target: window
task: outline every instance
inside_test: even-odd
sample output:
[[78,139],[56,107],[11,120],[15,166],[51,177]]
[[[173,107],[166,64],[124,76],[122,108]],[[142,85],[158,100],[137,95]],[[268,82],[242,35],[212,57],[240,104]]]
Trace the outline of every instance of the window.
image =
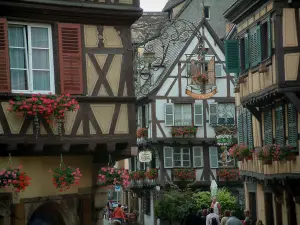
[[194,106],[194,125],[197,126],[203,126],[203,104],[197,103],[195,103]]
[[210,164],[210,168],[218,168],[218,148],[214,146],[210,146],[209,149]]
[[193,147],[193,166],[196,167],[202,167],[204,166],[203,157],[203,147],[197,146],[199,147]]
[[175,104],[175,108],[174,123],[175,126],[191,126],[192,124],[192,111],[191,104]]
[[210,19],[210,6],[205,6],[204,9],[204,14],[206,19]]
[[266,22],[261,25],[261,41],[262,45],[261,46],[262,50],[261,48],[262,56],[262,60],[264,60],[268,58],[268,43],[267,45],[268,41],[268,23]]
[[221,64],[215,64],[215,75],[216,77],[220,77],[224,76],[223,69],[223,65]]
[[224,124],[231,125],[235,124],[235,104],[218,104],[217,107],[217,116],[216,114],[217,120],[217,124],[226,125]]
[[142,107],[138,107],[137,110],[137,125],[140,129],[142,126],[142,115],[143,117],[142,111]]
[[54,92],[53,58],[52,47],[52,41],[51,26],[31,24],[18,24],[10,23],[8,26],[9,48],[10,64],[11,82],[12,90],[16,92],[34,92],[45,93]]
[[191,166],[190,161],[190,149],[188,148],[179,148],[165,147],[164,150],[164,166],[165,168],[180,167],[189,167]]
[[217,103],[213,103],[209,104],[209,115],[210,125],[216,125],[218,122],[217,107]]

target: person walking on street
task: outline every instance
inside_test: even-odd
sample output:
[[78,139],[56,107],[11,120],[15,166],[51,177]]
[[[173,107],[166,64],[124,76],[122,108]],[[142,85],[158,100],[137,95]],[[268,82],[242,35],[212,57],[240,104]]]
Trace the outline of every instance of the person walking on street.
[[225,225],[243,225],[243,224],[240,219],[237,218],[236,215],[235,211],[232,211],[231,214],[231,216],[227,221]]
[[251,222],[250,215],[250,211],[247,209],[245,209],[244,212],[245,218],[243,224],[244,225],[251,225],[252,223]]
[[124,222],[125,224],[125,218],[123,210],[121,207],[123,205],[119,204],[118,203],[118,207],[114,210],[113,215],[113,219],[116,220],[120,221],[121,225],[123,225]]
[[208,216],[206,218],[206,225],[220,225],[220,219],[218,215],[218,214],[215,213],[213,208],[210,208],[210,212]]
[[211,205],[212,210],[213,208],[214,213],[218,215],[218,216],[221,215],[221,206],[219,202],[217,202],[217,198],[215,197],[213,197]]
[[230,211],[226,210],[225,209],[224,216],[221,220],[221,225],[226,225],[227,220],[230,218]]

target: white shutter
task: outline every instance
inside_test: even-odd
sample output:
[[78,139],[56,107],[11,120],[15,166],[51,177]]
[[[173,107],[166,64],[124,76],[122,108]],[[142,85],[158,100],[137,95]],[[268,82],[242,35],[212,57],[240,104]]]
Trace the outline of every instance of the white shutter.
[[142,127],[142,107],[138,107],[137,114],[137,127],[140,128]]
[[202,167],[204,166],[203,157],[203,147],[201,146],[196,146],[198,147],[193,147],[193,166],[196,167]]
[[174,104],[170,103],[166,103],[165,106],[165,126],[174,126]]
[[149,104],[145,105],[145,125],[147,129],[149,126],[149,109],[148,105]]
[[218,110],[217,103],[213,103],[209,104],[209,113],[210,125],[216,125],[218,121]]
[[173,148],[171,147],[164,147],[164,168],[173,168]]
[[197,103],[195,104],[194,105],[194,125],[197,126],[203,126],[203,104],[201,103]]
[[214,146],[210,146],[209,148],[210,164],[210,168],[218,168],[218,148]]

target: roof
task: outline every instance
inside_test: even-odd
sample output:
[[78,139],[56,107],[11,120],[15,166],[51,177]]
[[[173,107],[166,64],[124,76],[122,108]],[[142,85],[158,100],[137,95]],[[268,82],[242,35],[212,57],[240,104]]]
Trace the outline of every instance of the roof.
[[169,17],[167,12],[145,12],[147,13],[143,13],[142,17],[139,18],[131,27],[132,41],[134,44],[141,43],[145,42],[145,40],[150,40],[158,36],[160,28],[163,23],[168,20],[168,16]]
[[[167,53],[169,53],[166,58],[166,62],[164,71],[162,72],[155,83],[152,87],[150,91],[149,96],[153,96],[159,89],[160,87],[164,82],[170,74],[190,44],[195,37],[195,33],[189,37],[187,41],[179,44],[174,45],[170,45],[169,52]],[[225,52],[223,43],[220,40],[218,36],[205,18],[203,18],[198,24],[197,28],[198,30],[203,26],[205,27],[214,39],[216,43],[223,53],[224,52]],[[158,57],[161,56],[161,52],[159,48],[154,42],[149,45],[154,46],[154,51]],[[137,96],[140,97],[142,96]]]
[[171,9],[184,2],[186,1],[184,0],[169,0],[166,4],[162,11],[167,12],[165,11],[170,11]]

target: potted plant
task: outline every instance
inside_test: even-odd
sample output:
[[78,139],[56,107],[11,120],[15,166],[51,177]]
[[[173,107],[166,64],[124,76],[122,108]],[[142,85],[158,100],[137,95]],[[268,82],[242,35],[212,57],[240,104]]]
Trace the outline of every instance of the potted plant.
[[194,180],[196,176],[195,171],[195,169],[191,168],[177,168],[179,169],[175,169],[173,170],[174,176],[174,177],[178,178],[183,181],[184,180]]
[[25,173],[27,172],[21,172],[22,166],[21,164],[19,167],[13,167],[11,164],[10,166],[0,171],[0,188],[9,188],[9,187],[13,189],[13,191],[19,193],[20,191],[24,191],[30,184],[30,182],[31,178]]
[[191,136],[195,136],[197,132],[197,127],[191,126],[188,126],[184,127],[172,127],[171,131],[172,137],[176,137]]
[[237,161],[242,161],[243,159],[243,157],[240,153],[240,149],[239,145],[236,144],[229,149],[229,153],[231,157],[236,158],[239,160]]
[[236,179],[239,175],[239,171],[235,169],[224,169],[226,168],[219,170],[217,174],[220,178],[227,179],[225,180]]
[[291,146],[282,146],[277,144],[273,144],[275,145],[272,145],[273,153],[273,160],[276,161],[289,161],[297,159],[295,157],[295,156],[292,151],[293,147]]
[[145,175],[146,175],[146,176],[150,182],[154,182],[154,180],[158,178],[158,170],[155,168],[152,168],[148,169],[148,170]]
[[123,188],[127,188],[130,182],[129,181],[129,175],[128,170],[122,169],[117,169],[113,167],[103,167],[99,170],[98,177],[98,185],[101,187],[109,188],[113,188],[115,185],[119,185],[123,187]]
[[145,171],[139,170],[135,171],[132,171],[130,174],[130,179],[134,181],[135,181],[135,182],[140,184],[142,181],[146,176]]
[[275,151],[274,145],[267,145],[265,146],[259,150],[258,155],[258,159],[262,161],[264,165],[271,165],[272,163],[273,155],[274,149]]
[[252,154],[253,152],[248,146],[244,145],[240,145],[239,148],[240,155],[243,159],[247,160],[251,160],[253,159]]
[[137,131],[137,138],[147,138],[148,136],[148,128],[139,128]]
[[16,113],[29,118],[33,118],[35,130],[37,136],[39,133],[39,124],[42,117],[46,122],[51,123],[51,119],[55,119],[58,124],[58,132],[61,136],[63,132],[62,124],[64,123],[65,115],[65,111],[74,111],[78,110],[79,106],[78,102],[68,94],[62,95],[46,95],[36,94],[26,98],[21,94],[14,99],[9,101],[10,108],[9,106],[8,111],[12,112],[16,112]]
[[60,190],[58,191],[62,192],[65,191],[69,189],[73,186],[76,185],[80,184],[79,183],[80,178],[82,175],[79,168],[77,168],[75,169],[69,166],[67,168],[65,165],[61,165],[59,168],[55,168],[51,170],[48,171],[52,173],[53,173],[52,181],[55,188]]

